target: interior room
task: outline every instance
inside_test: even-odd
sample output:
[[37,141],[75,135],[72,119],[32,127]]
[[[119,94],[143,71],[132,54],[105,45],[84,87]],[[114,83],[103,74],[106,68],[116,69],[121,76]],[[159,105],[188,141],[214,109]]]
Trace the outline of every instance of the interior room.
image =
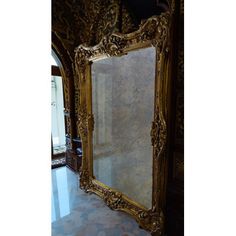
[[0,124],[1,162],[0,178],[1,182],[0,207],[1,211],[1,226],[0,235],[47,236],[224,236],[236,235],[235,219],[236,205],[235,179],[236,153],[235,145],[236,123],[235,101],[236,75],[235,64],[236,40],[235,27],[236,17],[234,5],[235,1],[217,1],[149,0],[59,0],[45,1],[2,1],[0,10],[1,38],[0,48],[1,84],[0,88],[1,120]]
[[51,47],[51,165],[52,173],[51,214],[52,236],[140,236],[149,235],[184,236],[184,1],[178,0],[52,0]]

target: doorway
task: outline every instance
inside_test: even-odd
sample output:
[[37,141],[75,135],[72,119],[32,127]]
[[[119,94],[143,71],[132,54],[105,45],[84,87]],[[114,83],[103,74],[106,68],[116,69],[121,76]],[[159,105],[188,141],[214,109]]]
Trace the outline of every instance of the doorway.
[[59,67],[59,61],[57,57],[56,59],[56,56],[52,54],[51,59],[51,68],[52,66],[51,75],[51,134],[52,156],[52,168],[65,165],[66,163],[66,140],[65,127],[64,106],[63,85],[61,73]]

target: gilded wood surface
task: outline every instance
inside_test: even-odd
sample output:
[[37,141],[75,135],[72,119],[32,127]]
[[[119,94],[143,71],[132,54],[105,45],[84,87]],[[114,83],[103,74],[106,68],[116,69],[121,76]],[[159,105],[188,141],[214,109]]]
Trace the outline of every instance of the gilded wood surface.
[[[93,47],[87,47],[82,45],[76,48],[75,53],[75,69],[78,76],[78,83],[80,94],[78,109],[78,116],[77,125],[82,140],[83,152],[83,156],[80,177],[80,187],[87,192],[94,192],[102,198],[111,209],[124,211],[130,214],[135,218],[142,228],[151,232],[155,232],[159,235],[163,235],[164,219],[163,211],[165,194],[166,172],[167,127],[166,122],[167,117],[168,87],[169,53],[168,40],[170,16],[169,11],[158,16],[152,17],[142,23],[137,31],[127,34],[113,34],[102,39],[99,44]],[[156,61],[155,96],[154,118],[150,132],[153,149],[153,180],[152,209],[147,209],[116,190],[109,187],[100,182],[93,177],[92,144],[92,137],[94,122],[92,111],[91,91],[91,62],[97,59],[114,56],[119,56],[129,51],[144,47],[151,46],[155,47],[157,52]]]

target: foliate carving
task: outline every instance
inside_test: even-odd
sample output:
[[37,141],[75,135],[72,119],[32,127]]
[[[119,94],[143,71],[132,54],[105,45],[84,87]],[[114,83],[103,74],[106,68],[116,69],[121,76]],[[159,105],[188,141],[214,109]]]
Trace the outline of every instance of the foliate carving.
[[126,196],[120,193],[105,186],[101,186],[96,180],[92,180],[92,184],[90,181],[88,185],[88,176],[86,176],[86,180],[84,185],[87,191],[95,192],[96,193],[103,198],[108,207],[112,209],[113,210],[119,210],[124,211],[133,215],[142,228],[151,232],[156,232],[160,231],[161,232],[163,228],[164,218],[163,214],[162,213],[158,213],[152,210],[146,210],[141,206],[137,204],[133,204]]
[[111,191],[107,191],[105,195],[104,196],[104,200],[108,207],[109,207],[113,210],[117,210],[117,209],[126,207],[127,205],[124,200],[123,201],[122,194],[120,193]]
[[151,210],[148,211],[141,211],[139,212],[139,216],[147,227],[149,228],[151,232],[159,232],[160,234],[160,236],[163,229],[164,223],[164,216],[162,212],[160,214]]
[[99,43],[103,37],[108,36],[115,32],[126,33],[130,32],[135,30],[136,25],[135,25],[134,21],[126,7],[125,4],[122,4],[122,26],[120,30],[118,26],[120,24],[119,20],[120,9],[121,5],[120,4],[120,0],[90,0],[92,1],[83,0],[81,5],[77,6],[78,10],[74,13],[76,20],[77,24],[82,26],[80,27],[84,29],[82,32],[78,31],[78,35],[81,39],[81,43],[86,43],[86,45],[94,45]]
[[156,115],[154,120],[152,124],[151,133],[151,139],[152,145],[154,148],[154,158],[156,158],[157,159],[161,153],[161,152],[164,148],[166,143],[166,137],[167,133],[166,129],[166,125],[164,120],[160,118],[160,114]]
[[88,63],[87,62],[84,58],[83,59],[82,57],[78,59],[77,64],[78,67],[77,67],[79,70],[80,71],[79,76],[79,81],[84,82],[85,82],[86,77],[85,74],[86,67]]
[[153,17],[141,23],[142,32],[140,36],[140,40],[143,41],[147,40],[151,40],[155,43],[154,44],[162,45],[164,40],[166,40],[166,38],[168,30],[169,17],[169,13],[164,13],[157,17]]
[[87,142],[88,131],[87,122],[87,112],[86,107],[85,105],[81,105],[80,107],[79,105],[78,114],[78,118],[77,125],[79,130],[80,136],[83,142]]
[[[68,51],[73,56],[73,51],[76,46],[82,43],[89,45],[94,45],[98,43],[104,36],[109,35],[117,31],[119,20],[120,4],[120,0],[52,0],[52,12],[53,10],[52,18],[52,28],[55,33],[60,39],[63,44]],[[124,3],[123,5],[122,14],[122,26],[123,32],[127,33],[129,29],[130,30],[134,29],[134,23],[132,18]]]
[[94,181],[93,184],[93,191],[94,191],[100,195],[104,200],[108,207],[109,207],[113,210],[120,210],[129,209],[130,207],[128,202],[121,193],[120,193],[105,186],[101,186],[98,182]]
[[91,188],[92,190],[92,186],[93,186],[91,178],[90,178],[88,170],[82,170],[80,173],[80,188],[84,190],[86,192],[88,192]]
[[166,40],[169,20],[169,12],[159,15],[161,16],[156,16],[152,17],[145,21],[141,23],[139,30],[129,34],[123,35],[124,34],[115,33],[109,36],[105,36],[100,42],[99,44],[93,47],[88,47],[84,45],[81,45],[75,49],[76,57],[79,66],[84,65],[84,60],[90,60],[95,59],[101,55],[112,56],[121,55],[125,49],[129,47],[130,45],[142,43],[151,40],[155,44],[162,46],[164,41]]
[[77,125],[79,129],[80,135],[83,141],[86,142],[87,142],[87,138],[88,134],[89,131],[93,131],[94,129],[94,116],[91,114],[87,114],[86,106],[84,105],[85,106],[81,105],[83,106],[79,106],[78,113],[78,120]]
[[110,35],[112,36],[107,36],[103,38],[98,46],[93,47],[89,48],[85,46],[82,45],[78,47],[75,51],[76,51],[76,57],[78,64],[78,68],[79,68],[81,72],[83,72],[86,61],[101,55],[104,54],[108,56],[114,56],[122,53],[122,49],[124,49],[126,44],[124,38],[123,38],[118,35]]
[[109,37],[104,37],[101,42],[102,45],[104,49],[104,53],[105,52],[110,56],[115,56],[123,53],[122,49],[123,50],[125,46],[125,42],[124,38],[120,37],[116,35],[112,35]]
[[170,15],[169,12],[165,12],[158,16],[154,16],[142,22],[138,31],[134,32],[133,35],[134,40],[129,41],[128,40],[129,44],[137,43],[141,43],[147,41],[151,41],[154,47],[155,46],[161,53],[162,49],[162,47],[166,44],[164,43],[167,39],[168,29]]
[[[60,39],[66,49],[73,58],[75,47],[80,44],[85,44],[88,46],[98,44],[102,38],[116,32],[127,33],[137,30],[139,22],[136,22],[134,17],[131,16],[131,13],[126,4],[121,4],[120,0],[52,0],[52,30]],[[167,0],[160,0],[156,3],[163,11],[167,11],[169,7],[168,6]],[[118,21],[122,19],[122,23]]]

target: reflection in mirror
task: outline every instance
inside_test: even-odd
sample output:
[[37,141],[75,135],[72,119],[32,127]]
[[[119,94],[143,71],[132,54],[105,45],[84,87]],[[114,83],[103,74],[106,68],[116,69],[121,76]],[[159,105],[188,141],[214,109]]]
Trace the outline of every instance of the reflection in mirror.
[[92,67],[92,95],[94,120],[95,122],[93,136],[93,157],[94,175],[97,179],[110,187],[114,188],[123,193],[133,200],[141,204],[147,208],[151,208],[152,204],[152,149],[150,133],[154,110],[155,59],[155,48],[151,47],[130,52],[125,56],[109,58],[93,62]]

